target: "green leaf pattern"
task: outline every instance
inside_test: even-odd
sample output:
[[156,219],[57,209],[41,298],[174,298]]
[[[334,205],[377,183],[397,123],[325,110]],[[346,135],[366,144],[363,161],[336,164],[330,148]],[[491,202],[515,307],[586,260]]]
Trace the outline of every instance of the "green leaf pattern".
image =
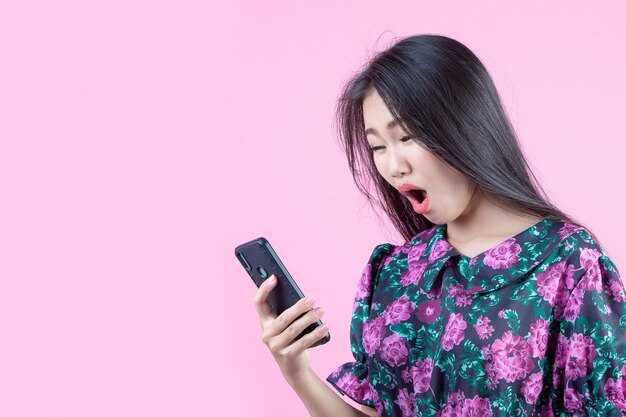
[[557,219],[544,219],[528,229],[471,259],[459,253],[445,239],[446,225],[437,225],[420,233],[402,246],[383,244],[376,246],[364,270],[354,301],[350,332],[351,351],[354,359],[335,369],[326,379],[341,393],[359,403],[374,407],[380,416],[573,416],[626,416],[626,300],[626,292],[616,266],[584,228]]

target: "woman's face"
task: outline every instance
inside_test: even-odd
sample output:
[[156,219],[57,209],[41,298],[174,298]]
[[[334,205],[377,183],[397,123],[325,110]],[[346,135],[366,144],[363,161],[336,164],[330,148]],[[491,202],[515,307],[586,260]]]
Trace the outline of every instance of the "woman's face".
[[[470,211],[470,204],[476,188],[459,172],[440,160],[432,153],[413,140],[402,140],[408,133],[400,126],[393,123],[393,118],[377,91],[373,88],[363,102],[363,114],[367,138],[370,148],[377,147],[372,153],[376,168],[386,181],[397,189],[400,184],[411,184],[427,191],[427,206],[422,214],[431,222],[435,224],[449,223],[460,217],[466,210]],[[419,213],[419,207],[413,204],[414,210]]]

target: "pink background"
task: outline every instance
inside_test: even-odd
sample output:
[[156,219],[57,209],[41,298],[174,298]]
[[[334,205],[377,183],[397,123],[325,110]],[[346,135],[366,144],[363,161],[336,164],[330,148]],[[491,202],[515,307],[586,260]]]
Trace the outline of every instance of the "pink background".
[[305,293],[316,296],[331,327],[331,343],[311,350],[313,367],[323,379],[338,366],[350,360],[349,319],[357,280],[375,244],[403,242],[388,224],[380,224],[355,189],[332,127],[333,107],[342,83],[373,51],[388,46],[394,37],[422,33],[446,34],[468,45],[484,62],[495,81],[532,166],[555,203],[578,218],[598,234],[618,267],[626,271],[626,225],[622,220],[623,203],[626,73],[624,7],[618,0],[592,8],[589,2],[527,1],[516,7],[498,1],[454,2],[377,1],[323,2],[233,2],[217,7],[206,1],[13,1],[0,4],[0,416],[292,416],[309,414],[283,378],[264,343],[252,299],[256,288],[233,255],[236,244],[261,236],[269,239]]

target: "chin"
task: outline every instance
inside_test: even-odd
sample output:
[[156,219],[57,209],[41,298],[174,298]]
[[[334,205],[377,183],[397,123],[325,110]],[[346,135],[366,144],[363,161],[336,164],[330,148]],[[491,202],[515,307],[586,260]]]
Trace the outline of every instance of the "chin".
[[443,221],[435,216],[433,216],[430,214],[425,213],[421,215],[432,223],[437,225],[445,223],[445,221]]

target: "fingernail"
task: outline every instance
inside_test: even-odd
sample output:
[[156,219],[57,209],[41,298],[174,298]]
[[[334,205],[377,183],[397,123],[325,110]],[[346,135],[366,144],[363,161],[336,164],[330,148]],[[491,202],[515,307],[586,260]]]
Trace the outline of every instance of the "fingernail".
[[272,284],[276,281],[276,277],[275,275],[271,275],[269,279],[268,280],[270,284]]
[[313,297],[311,297],[306,300],[305,304],[310,307],[311,306],[315,303],[315,298]]

